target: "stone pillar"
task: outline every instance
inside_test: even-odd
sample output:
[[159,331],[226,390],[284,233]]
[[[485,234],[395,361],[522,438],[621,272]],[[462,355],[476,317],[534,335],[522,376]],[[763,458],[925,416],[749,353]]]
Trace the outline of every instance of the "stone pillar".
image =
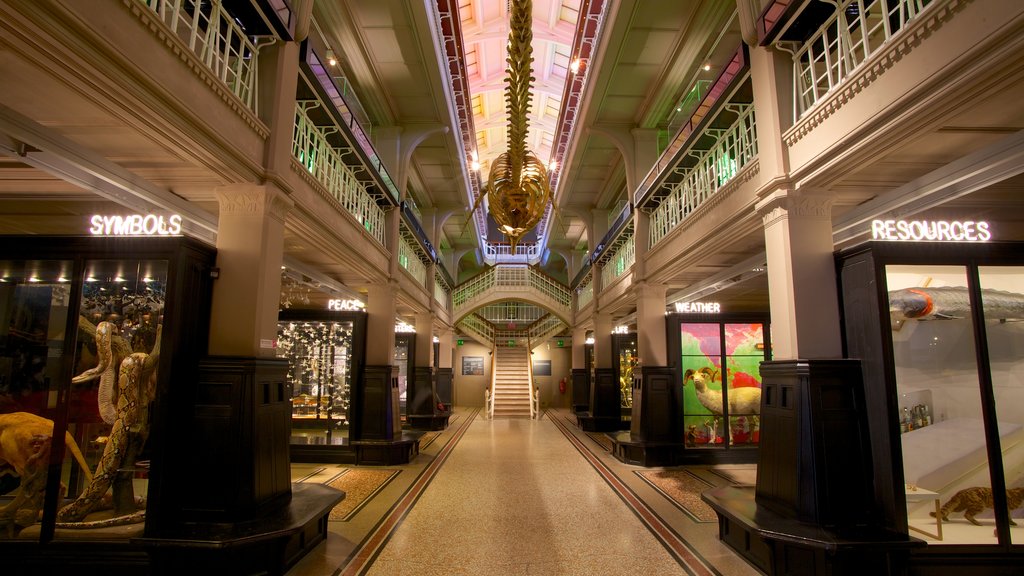
[[453,362],[453,351],[454,329],[446,327],[440,331],[439,338],[439,352],[438,365],[436,377],[436,391],[439,400],[449,412],[454,402],[453,393],[453,381],[454,375],[452,366]]
[[594,356],[595,368],[612,368],[612,318],[608,313],[602,312],[596,312],[593,317],[594,319]]
[[647,254],[650,248],[649,243],[650,238],[649,231],[649,225],[650,217],[648,213],[640,210],[636,210],[633,216],[634,230],[633,235],[635,259],[632,269],[633,284],[644,281],[647,276],[646,264]]
[[756,125],[759,164],[762,181],[771,183],[788,177],[789,167],[788,151],[781,136],[792,124],[793,97],[792,92],[792,60],[790,55],[778,51],[770,47],[752,46],[749,50],[752,88],[754,93],[754,109],[757,120]]
[[265,142],[264,153],[264,172],[266,180],[280,184],[286,180],[285,175],[289,174],[292,160],[292,142],[295,120],[296,90],[299,68],[299,44],[295,42],[277,42],[261,49],[258,60],[259,70],[259,78],[270,80],[257,83],[259,109],[259,116],[269,128],[269,134]]
[[432,335],[433,315],[429,313],[417,313],[415,317],[415,354],[413,369],[409,375],[407,386],[407,400],[406,411],[407,421],[412,428],[427,429],[435,429],[435,415],[437,411],[431,357],[433,349]]
[[394,333],[397,287],[394,283],[369,285],[366,298],[367,330],[366,359],[363,374],[353,392],[352,405],[352,423],[349,437],[354,441],[366,439],[383,440],[392,440],[401,435],[401,426],[397,380],[397,367],[392,365],[395,340]]
[[235,184],[215,189],[219,205],[217,256],[218,277],[214,284],[211,315],[209,351],[210,355],[275,358],[274,345],[277,333],[277,314],[279,308],[284,225],[287,213],[293,202],[274,185]]
[[780,189],[764,198],[756,206],[764,221],[770,299],[773,360],[842,358],[836,276],[833,254],[832,226],[830,214],[831,198],[799,193],[790,190]]
[[574,413],[589,411],[590,393],[590,375],[586,360],[586,329],[579,326],[579,318],[572,332],[572,401]]
[[665,314],[666,306],[666,285],[650,285],[645,282],[641,282],[635,285],[637,296],[637,311],[636,315],[638,355],[640,366],[668,366]]
[[620,388],[615,376],[615,370],[612,366],[612,349],[611,318],[609,314],[597,312],[594,317],[595,346],[594,350],[595,358],[594,379],[591,383],[589,401],[589,417],[580,419],[580,423],[584,430],[593,431],[615,431],[620,429],[622,420],[621,415]]
[[658,130],[649,128],[634,128],[629,130],[634,142],[633,157],[633,178],[627,184],[627,193],[631,199],[644,178],[657,161],[659,157],[658,142]]
[[395,338],[396,301],[398,290],[397,283],[369,285],[367,292],[366,307],[367,319],[367,338],[366,363],[370,365],[391,365],[393,361]]

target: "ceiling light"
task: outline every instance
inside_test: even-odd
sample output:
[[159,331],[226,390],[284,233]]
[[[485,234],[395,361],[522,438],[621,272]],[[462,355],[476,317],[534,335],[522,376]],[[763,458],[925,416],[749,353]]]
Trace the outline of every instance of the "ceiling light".
[[582,63],[580,59],[576,57],[570,64],[570,71],[574,74],[578,73],[580,69]]
[[475,160],[471,162],[471,169],[474,171],[479,171],[480,169],[480,163]]
[[329,49],[326,52],[327,63],[331,66],[336,66],[338,62],[335,54],[333,50]]
[[711,65],[708,63],[707,63],[703,66],[703,70],[706,71],[710,71],[711,69]]
[[549,162],[548,166],[548,170],[550,171],[554,171],[558,168],[558,164],[557,160],[553,160]]

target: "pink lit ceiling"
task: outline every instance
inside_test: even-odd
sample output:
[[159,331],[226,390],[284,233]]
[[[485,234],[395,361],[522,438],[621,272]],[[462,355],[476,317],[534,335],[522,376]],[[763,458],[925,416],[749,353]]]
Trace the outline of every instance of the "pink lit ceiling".
[[[507,2],[503,0],[461,0],[459,4],[466,72],[468,76],[481,176],[486,178],[491,161],[506,150],[506,114],[504,96],[506,47],[509,28]],[[580,0],[533,0],[533,96],[527,145],[544,162],[550,159],[561,103],[580,6]]]

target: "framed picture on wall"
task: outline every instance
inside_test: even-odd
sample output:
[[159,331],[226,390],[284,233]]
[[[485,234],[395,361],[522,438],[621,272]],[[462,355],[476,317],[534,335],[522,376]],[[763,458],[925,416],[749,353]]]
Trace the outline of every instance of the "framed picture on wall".
[[551,376],[551,360],[534,360],[533,363],[533,372],[534,376]]
[[477,356],[462,356],[462,375],[473,375],[475,376],[484,374],[483,357]]

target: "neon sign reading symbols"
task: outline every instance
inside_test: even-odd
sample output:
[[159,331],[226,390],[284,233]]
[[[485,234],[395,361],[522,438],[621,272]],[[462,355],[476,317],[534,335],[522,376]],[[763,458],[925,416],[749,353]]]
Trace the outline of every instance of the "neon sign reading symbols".
[[149,214],[145,215],[135,214],[126,216],[113,216],[95,215],[91,217],[90,222],[91,226],[89,230],[92,235],[119,236],[172,236],[181,234],[182,216],[175,214],[165,218],[165,216]]

